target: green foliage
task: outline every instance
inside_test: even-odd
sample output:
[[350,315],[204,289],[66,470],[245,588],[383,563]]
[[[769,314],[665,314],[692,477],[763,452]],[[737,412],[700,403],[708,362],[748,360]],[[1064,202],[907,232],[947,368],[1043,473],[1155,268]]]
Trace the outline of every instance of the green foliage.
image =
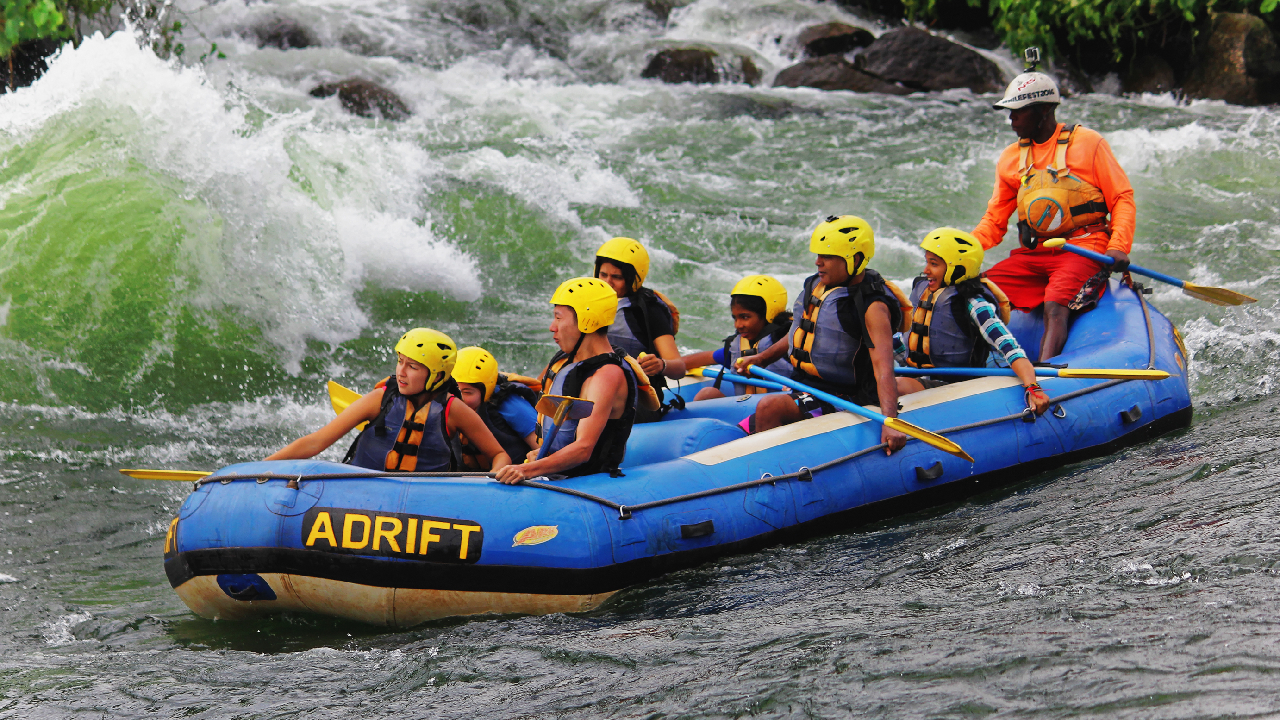
[[52,37],[65,37],[67,32],[64,23],[64,16],[55,0],[0,0],[0,27],[4,28],[0,36],[0,57],[8,57],[15,45],[24,41]]
[[1280,0],[903,0],[908,18],[926,22],[937,17],[939,6],[945,2],[965,2],[969,7],[986,10],[991,19],[992,27],[1008,48],[1019,54],[1024,47],[1039,46],[1048,57],[1063,57],[1067,47],[1090,41],[1101,41],[1111,48],[1114,62],[1118,62],[1150,33],[1196,24],[1213,12],[1246,12],[1266,16],[1275,13]]

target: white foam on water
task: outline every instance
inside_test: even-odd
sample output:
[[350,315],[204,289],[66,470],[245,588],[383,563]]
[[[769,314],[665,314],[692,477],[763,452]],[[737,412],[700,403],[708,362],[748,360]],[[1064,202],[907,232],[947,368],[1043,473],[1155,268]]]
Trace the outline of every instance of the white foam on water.
[[[188,229],[184,251],[192,304],[209,309],[232,307],[260,324],[269,339],[284,351],[286,368],[296,371],[308,338],[336,345],[359,334],[368,323],[352,299],[365,282],[391,273],[393,286],[442,292],[465,300],[474,299],[478,283],[473,260],[432,233],[423,209],[423,187],[441,169],[415,144],[361,120],[346,128],[318,127],[314,111],[266,113],[238,89],[234,72],[221,92],[202,68],[165,63],[124,32],[88,38],[78,49],[63,49],[43,78],[30,88],[0,98],[0,132],[17,142],[28,141],[60,119],[103,126],[118,155],[99,159],[108,166],[140,163],[155,174],[179,182],[181,196],[209,206],[217,224]],[[303,177],[312,185],[311,193],[299,182]],[[396,251],[390,258],[383,241]]]
[[19,582],[19,579],[11,575],[0,573],[0,584],[6,584]]
[[71,631],[77,626],[91,619],[92,615],[86,612],[63,615],[54,620],[41,624],[38,628],[42,638],[47,645],[54,646],[68,645],[77,641]]
[[1108,131],[1105,136],[1112,148],[1118,161],[1128,174],[1142,173],[1158,169],[1168,162],[1175,162],[1193,150],[1202,152],[1215,150],[1221,146],[1223,133],[1194,121],[1180,127],[1156,130],[1137,128]]

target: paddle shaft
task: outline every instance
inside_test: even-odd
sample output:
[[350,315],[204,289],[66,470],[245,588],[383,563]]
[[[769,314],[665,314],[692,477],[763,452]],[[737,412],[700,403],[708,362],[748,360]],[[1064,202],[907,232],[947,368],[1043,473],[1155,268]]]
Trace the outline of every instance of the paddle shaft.
[[884,424],[888,421],[887,417],[839,397],[808,386],[762,368],[754,365],[749,367],[751,373],[765,379],[801,392],[805,392],[838,408]]
[[[1160,370],[1142,369],[1104,369],[1082,368],[1075,369],[1035,367],[1035,374],[1040,377],[1136,379],[1159,380],[1169,377],[1169,373]],[[1018,377],[1012,369],[1002,368],[968,368],[964,367],[950,368],[916,368],[904,367],[895,369],[895,375],[910,377],[928,376],[933,377],[987,377],[991,376]]]
[[780,384],[747,377],[721,370],[703,368],[701,371],[702,376],[712,378],[720,377],[722,380],[735,383],[775,390],[781,390],[787,387]]
[[[1136,265],[1131,263],[1128,267],[1128,271],[1149,277],[1183,289],[1188,284],[1184,280]],[[1088,249],[1065,242],[1061,247],[1068,251],[1109,266],[1115,264],[1115,259]]]
[[538,460],[545,458],[548,453],[551,446],[568,414],[572,404],[568,402],[562,402],[553,416],[553,426],[551,430],[540,446],[536,458]]

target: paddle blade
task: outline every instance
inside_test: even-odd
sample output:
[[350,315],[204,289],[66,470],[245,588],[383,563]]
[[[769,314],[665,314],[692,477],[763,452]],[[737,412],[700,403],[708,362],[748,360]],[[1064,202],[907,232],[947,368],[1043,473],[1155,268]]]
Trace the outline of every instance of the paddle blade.
[[335,414],[339,414],[355,401],[361,397],[360,394],[333,381],[328,381],[327,387],[333,410]]
[[1135,369],[1099,369],[1077,368],[1064,368],[1058,370],[1057,375],[1063,378],[1095,378],[1118,379],[1161,380],[1169,377],[1169,373],[1161,370]]
[[[327,387],[333,409],[335,414],[339,414],[354,402],[360,398],[360,394],[333,381],[328,381]],[[362,431],[368,425],[367,421],[359,424],[355,429],[358,432]]]
[[920,440],[938,449],[963,459],[971,463],[976,461],[957,444],[942,436],[936,434],[897,418],[886,418],[884,424],[888,427]]
[[150,480],[183,481],[189,482],[198,480],[212,474],[211,472],[201,471],[187,471],[140,469],[119,469],[120,473],[137,479]]
[[1238,306],[1244,304],[1258,302],[1255,298],[1224,288],[1195,285],[1187,281],[1183,286],[1183,291],[1187,296],[1221,306]]
[[591,401],[567,396],[544,395],[535,407],[536,411],[544,416],[560,420],[580,420],[589,417],[595,404]]

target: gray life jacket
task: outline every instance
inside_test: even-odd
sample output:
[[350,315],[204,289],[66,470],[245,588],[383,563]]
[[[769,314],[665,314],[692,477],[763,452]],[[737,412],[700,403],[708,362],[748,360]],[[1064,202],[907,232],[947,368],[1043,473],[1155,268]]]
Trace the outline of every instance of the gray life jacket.
[[[618,468],[625,455],[626,444],[635,420],[638,398],[636,378],[629,364],[624,360],[620,348],[615,347],[613,353],[601,354],[582,361],[565,364],[556,371],[545,394],[579,397],[584,382],[600,368],[606,365],[617,365],[623,370],[627,386],[626,408],[621,417],[608,420],[587,461],[580,465],[560,472],[569,477],[605,472],[615,476],[621,475]],[[545,456],[549,456],[575,441],[579,421],[565,419]],[[554,426],[552,417],[544,417],[540,433],[545,440]],[[552,361],[550,368],[564,355],[561,351]]]
[[[654,338],[649,338],[648,313],[665,311],[669,314],[670,310],[664,301],[655,294],[647,293],[642,288],[625,297],[619,298],[616,316],[608,332],[608,337],[611,344],[637,359],[641,353],[659,354],[653,344]],[[639,303],[633,303],[634,298],[642,298]],[[641,307],[641,303],[645,303],[648,307]]]
[[[735,364],[740,357],[762,353],[787,334],[788,326],[776,326],[769,323],[753,346],[743,337],[736,333],[726,338],[724,342],[724,356],[727,362],[724,366],[728,371],[736,373]],[[792,367],[785,355],[763,368],[790,378]],[[762,388],[750,385],[734,384],[734,395],[757,394],[766,391]],[[713,386],[719,389],[721,381],[718,376]]]
[[865,312],[875,302],[883,302],[889,311],[891,328],[900,327],[902,315],[898,300],[876,271],[866,270],[862,281],[855,285],[826,288],[818,284],[818,274],[808,277],[794,305],[789,358],[793,366],[792,379],[807,385],[863,403],[877,402],[878,397],[876,382],[869,352],[873,345],[865,327]]
[[[929,279],[921,275],[914,280],[910,298],[914,309],[912,325],[906,341],[908,349],[907,364],[917,368],[940,367],[980,367],[985,366],[990,349],[968,312],[966,299],[955,285],[945,287],[927,299]],[[980,296],[996,307],[996,299],[978,280],[972,280],[980,290],[970,287],[967,294]]]
[[[448,471],[452,469],[451,443],[445,422],[445,405],[453,396],[439,390],[424,407],[418,409],[412,421],[405,419],[409,401],[395,388],[393,378],[384,391],[382,407],[378,416],[368,424],[358,437],[344,461],[356,466],[374,470],[430,472]],[[442,396],[446,403],[439,401]]]

